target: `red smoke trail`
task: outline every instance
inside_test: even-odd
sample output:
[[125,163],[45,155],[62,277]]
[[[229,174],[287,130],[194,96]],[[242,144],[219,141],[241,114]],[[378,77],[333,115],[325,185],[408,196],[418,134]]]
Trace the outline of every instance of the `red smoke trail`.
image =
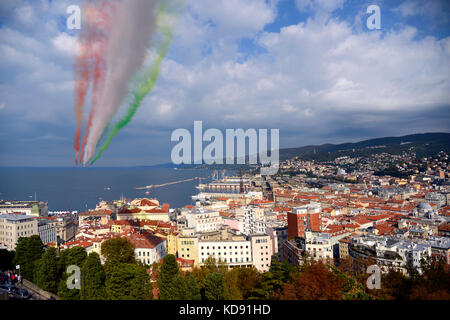
[[83,114],[83,110],[85,102],[85,98],[89,87],[89,80],[90,76],[89,67],[88,56],[89,58],[90,45],[85,32],[82,32],[80,36],[79,43],[79,51],[75,58],[74,67],[75,89],[74,95],[75,101],[74,105],[76,118],[76,129],[74,141],[74,147],[76,151],[75,161],[76,165],[78,162],[77,158],[79,153],[80,145],[80,136]]
[[90,20],[89,33],[89,38],[91,42],[91,58],[94,65],[92,74],[93,78],[92,101],[87,126],[83,138],[79,160],[81,164],[84,153],[84,150],[87,139],[93,120],[96,110],[99,96],[103,88],[106,69],[105,59],[108,33],[111,27],[111,18],[115,8],[113,4],[109,3],[105,0],[101,2],[102,3],[88,12]]

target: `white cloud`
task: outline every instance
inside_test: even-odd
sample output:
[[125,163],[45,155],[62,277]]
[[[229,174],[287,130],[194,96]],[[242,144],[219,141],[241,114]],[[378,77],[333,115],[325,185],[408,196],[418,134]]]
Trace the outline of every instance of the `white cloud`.
[[71,36],[64,32],[60,32],[56,37],[52,39],[52,43],[56,50],[57,50],[67,55],[72,56],[75,54],[77,47],[77,42],[75,38]]
[[262,30],[265,25],[273,21],[275,17],[275,8],[273,7],[264,0],[219,0],[215,1],[205,0],[195,0],[190,2],[190,8],[201,20],[206,22],[211,21],[217,28],[219,34],[223,37],[240,37],[249,36],[256,32]]

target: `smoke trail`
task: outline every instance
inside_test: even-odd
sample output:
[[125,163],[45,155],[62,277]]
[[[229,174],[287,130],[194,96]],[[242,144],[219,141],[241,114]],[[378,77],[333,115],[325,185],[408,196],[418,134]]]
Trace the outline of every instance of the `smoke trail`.
[[94,17],[92,19],[92,27],[90,27],[91,41],[93,42],[91,56],[94,64],[92,74],[93,79],[92,98],[91,106],[88,121],[82,141],[79,160],[81,163],[83,156],[85,146],[97,107],[100,93],[104,87],[105,74],[106,68],[105,58],[108,36],[109,31],[111,27],[112,19],[115,9],[114,4],[108,3],[107,0],[102,0],[101,4],[91,13]]
[[84,153],[83,162],[85,164],[93,157],[97,143],[102,133],[109,122],[118,110],[129,90],[128,83],[144,63],[149,40],[154,35],[156,28],[156,21],[160,0],[148,0],[144,1],[128,0],[124,0],[118,4],[114,25],[109,38],[107,49],[108,54],[106,62],[108,66],[105,79],[104,88],[100,97],[97,108],[96,116],[89,133]]
[[136,86],[136,88],[132,90],[132,100],[125,114],[114,126],[109,133],[105,142],[99,150],[96,156],[90,164],[94,164],[96,160],[98,160],[102,154],[109,146],[113,138],[117,135],[119,131],[127,125],[131,120],[140,106],[145,97],[153,88],[156,82],[159,73],[160,65],[167,53],[173,36],[172,29],[170,26],[164,25],[165,21],[168,17],[163,12],[160,16],[162,26],[160,27],[161,39],[157,40],[155,49],[157,53],[155,60],[146,71],[140,84]]
[[[74,78],[75,82],[74,93],[74,105],[76,121],[76,128],[74,140],[74,147],[76,151],[75,159],[75,163],[78,164],[78,156],[80,149],[80,137],[84,107],[86,95],[89,87],[90,81],[89,63],[88,59],[90,50],[89,31],[83,29],[80,34],[78,41],[78,52],[75,57],[74,66]],[[87,2],[83,1],[83,12],[87,12]]]

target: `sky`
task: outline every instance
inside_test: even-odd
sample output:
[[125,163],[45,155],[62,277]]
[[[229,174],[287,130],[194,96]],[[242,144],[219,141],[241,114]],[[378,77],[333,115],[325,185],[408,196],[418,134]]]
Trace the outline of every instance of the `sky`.
[[[445,0],[222,0],[185,0],[185,9],[176,22],[175,36],[168,55],[163,62],[155,88],[148,95],[131,123],[118,134],[94,166],[121,166],[150,165],[170,162],[170,153],[175,144],[170,141],[171,133],[178,128],[193,130],[194,120],[203,120],[203,128],[233,129],[237,128],[280,129],[280,147],[295,147],[313,144],[353,142],[372,138],[428,132],[450,132],[450,2]],[[67,6],[74,4],[82,5],[80,0],[0,0],[0,166],[74,166],[73,140],[75,129],[73,64],[77,32],[66,28]],[[381,30],[369,30],[365,24],[370,15],[366,10],[371,4],[380,6]]]

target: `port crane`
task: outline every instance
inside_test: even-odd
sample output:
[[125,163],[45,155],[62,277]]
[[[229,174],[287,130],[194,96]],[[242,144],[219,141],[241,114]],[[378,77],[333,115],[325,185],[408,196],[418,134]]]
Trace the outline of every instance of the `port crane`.
[[204,179],[206,178],[196,177],[194,177],[192,178],[181,180],[165,183],[157,185],[150,185],[142,187],[136,187],[137,190],[141,190],[157,188],[175,184],[192,181]]

